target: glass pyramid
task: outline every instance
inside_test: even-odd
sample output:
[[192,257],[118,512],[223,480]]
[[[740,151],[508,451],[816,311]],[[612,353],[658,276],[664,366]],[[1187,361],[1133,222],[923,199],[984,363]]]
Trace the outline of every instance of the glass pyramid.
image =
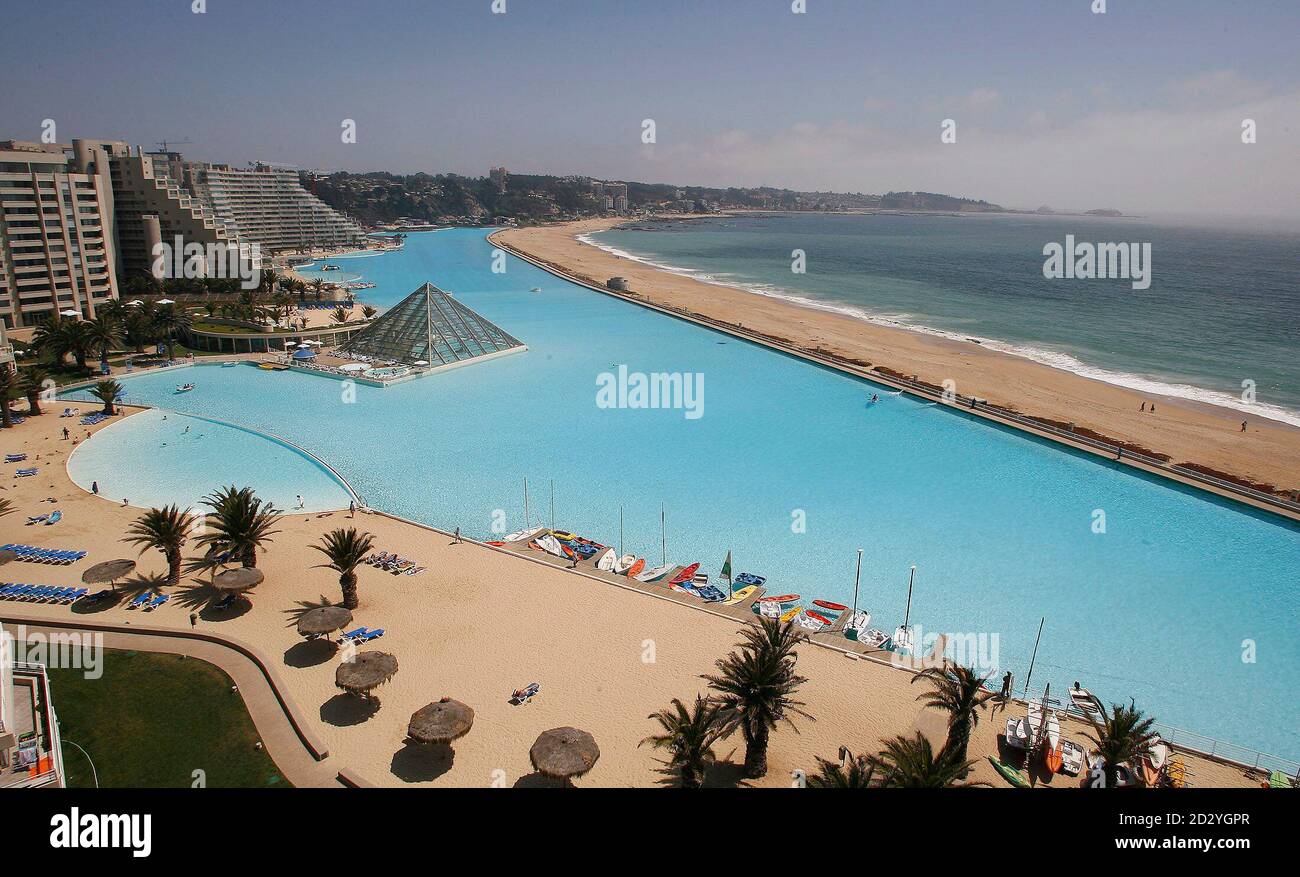
[[426,363],[433,367],[471,360],[516,349],[526,349],[524,344],[430,283],[425,284],[377,318],[367,327],[337,349],[339,356],[361,356],[413,365]]

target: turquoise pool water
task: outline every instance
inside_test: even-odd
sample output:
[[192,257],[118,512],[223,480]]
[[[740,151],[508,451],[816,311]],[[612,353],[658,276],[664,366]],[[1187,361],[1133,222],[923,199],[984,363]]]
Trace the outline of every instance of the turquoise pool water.
[[[701,563],[715,576],[728,548],[738,569],[765,574],[776,590],[850,603],[856,548],[865,548],[860,602],[886,630],[902,622],[909,565],[918,565],[911,620],[925,630],[997,635],[997,663],[1023,680],[1041,616],[1046,622],[1033,679],[1060,694],[1076,678],[1113,702],[1130,698],[1168,724],[1283,755],[1300,755],[1295,688],[1300,649],[1293,630],[1299,609],[1300,529],[912,399],[885,395],[875,406],[866,402],[879,388],[578,287],[509,257],[505,273],[492,273],[492,248],[479,230],[411,234],[403,252],[345,263],[379,285],[362,300],[388,306],[429,279],[528,344],[528,352],[383,388],[355,385],[299,373],[201,366],[192,374],[198,389],[177,397],[175,374],[138,375],[127,380],[128,399],[230,420],[282,436],[330,462],[374,507],[478,536],[524,526],[523,481],[529,479],[531,523],[547,523],[553,479],[556,524],[617,544],[620,507],[625,515],[626,550],[660,560],[660,502],[666,508],[668,560]],[[681,409],[599,408],[596,383],[622,364],[631,372],[677,372],[703,376],[702,417]],[[165,478],[220,483],[199,464]],[[1246,640],[1255,643],[1255,662],[1242,661]],[[1098,510],[1105,512],[1105,533],[1093,532]],[[153,465],[143,452],[130,464]]]
[[77,448],[69,460],[68,470],[73,481],[88,491],[97,481],[102,497],[116,501],[127,499],[134,507],[155,507],[171,503],[198,508],[202,498],[221,485],[255,485],[259,494],[284,510],[313,512],[347,508],[352,494],[327,468],[296,449],[254,432],[202,418],[155,408],[114,423]]

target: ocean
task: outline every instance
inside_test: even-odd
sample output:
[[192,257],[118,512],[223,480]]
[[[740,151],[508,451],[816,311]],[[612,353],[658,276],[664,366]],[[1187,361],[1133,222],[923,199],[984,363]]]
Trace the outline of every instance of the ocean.
[[[1297,270],[1300,233],[1240,227],[1213,228],[1129,218],[1017,215],[831,215],[798,213],[725,216],[700,220],[636,223],[585,237],[597,246],[682,274],[859,317],[956,338],[976,338],[987,346],[1120,386],[1226,406],[1300,426],[1300,284]],[[1065,243],[1069,234],[1078,242],[1151,244],[1150,288],[1134,289],[1130,279],[1046,279],[1044,246]],[[795,249],[805,253],[805,273],[792,271]]]

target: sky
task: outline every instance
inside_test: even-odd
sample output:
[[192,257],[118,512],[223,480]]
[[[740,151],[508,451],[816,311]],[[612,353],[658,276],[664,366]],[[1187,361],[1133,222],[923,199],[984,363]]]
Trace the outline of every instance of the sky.
[[[480,177],[497,164],[519,173],[580,174],[609,179],[863,192],[922,190],[983,199],[1015,208],[1112,209],[1144,214],[1300,215],[1300,3],[1295,0],[1104,0],[1104,14],[1092,11],[1098,0],[842,0],[794,0],[119,0],[43,0],[6,9],[0,139],[40,139],[42,121],[52,118],[60,143],[79,137],[123,139],[152,148],[164,138],[195,159],[241,164],[257,160],[319,170],[458,173]],[[1241,142],[1245,119],[1255,121],[1256,143]],[[955,122],[956,142],[941,142],[944,119]],[[356,143],[342,142],[346,119],[356,123]],[[643,143],[643,121],[654,120],[654,143]]]

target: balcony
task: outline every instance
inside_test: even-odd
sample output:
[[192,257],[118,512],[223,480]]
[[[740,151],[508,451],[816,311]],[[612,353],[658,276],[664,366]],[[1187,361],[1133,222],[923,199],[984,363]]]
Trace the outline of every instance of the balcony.
[[0,728],[0,788],[29,788],[49,786],[64,787],[61,743],[44,665],[14,662],[8,690],[0,692],[4,699],[9,726]]

